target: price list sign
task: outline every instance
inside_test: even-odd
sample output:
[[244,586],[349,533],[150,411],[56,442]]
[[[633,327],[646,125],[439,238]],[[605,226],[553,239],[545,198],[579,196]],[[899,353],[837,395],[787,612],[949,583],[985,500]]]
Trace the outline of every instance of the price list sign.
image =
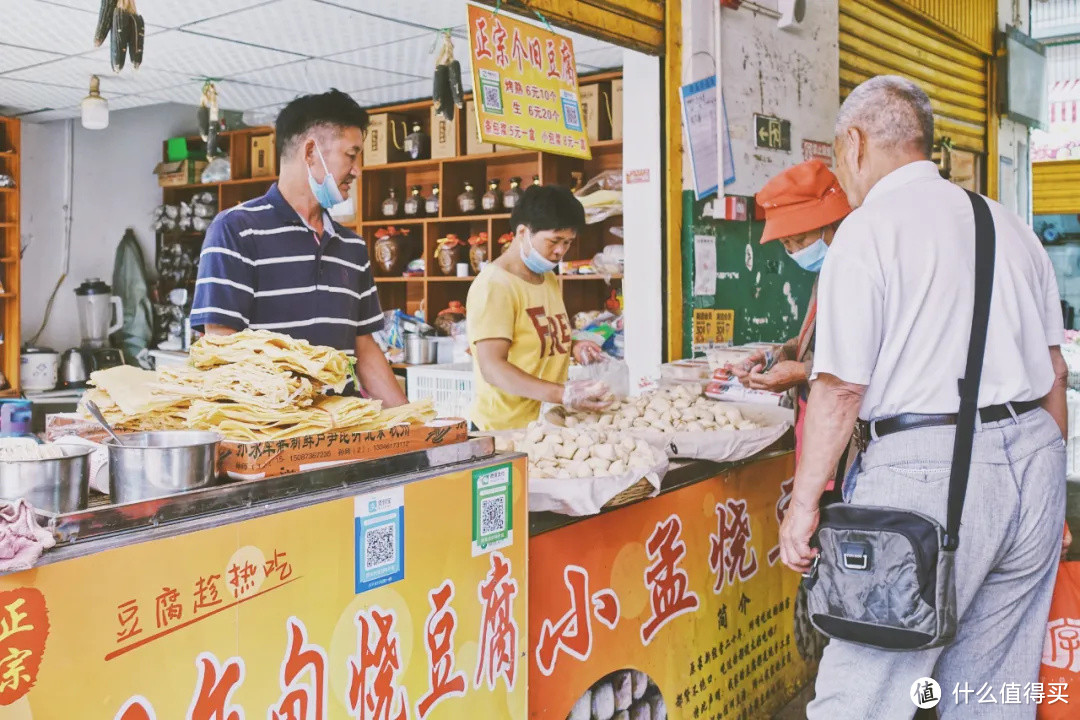
[[575,57],[572,41],[568,38],[501,12],[497,13],[471,4],[468,9],[471,62],[476,99],[477,126],[481,141],[588,159],[592,158],[582,116]]

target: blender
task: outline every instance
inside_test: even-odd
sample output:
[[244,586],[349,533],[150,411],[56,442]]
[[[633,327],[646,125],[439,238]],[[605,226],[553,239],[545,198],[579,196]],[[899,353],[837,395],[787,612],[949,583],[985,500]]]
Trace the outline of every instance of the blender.
[[124,321],[122,300],[117,296],[112,295],[110,286],[98,278],[89,278],[75,290],[77,313],[81,336],[81,341],[78,351],[82,355],[87,372],[91,372],[123,364],[121,351],[107,346],[109,335],[121,329]]

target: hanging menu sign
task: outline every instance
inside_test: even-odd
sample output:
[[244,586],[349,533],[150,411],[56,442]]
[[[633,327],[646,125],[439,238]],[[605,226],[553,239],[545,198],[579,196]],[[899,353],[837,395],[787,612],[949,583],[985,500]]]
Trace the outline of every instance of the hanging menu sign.
[[482,142],[506,145],[581,158],[591,159],[591,151],[583,123],[573,45],[571,39],[506,14],[470,4],[468,8],[471,64],[476,98],[477,128]]

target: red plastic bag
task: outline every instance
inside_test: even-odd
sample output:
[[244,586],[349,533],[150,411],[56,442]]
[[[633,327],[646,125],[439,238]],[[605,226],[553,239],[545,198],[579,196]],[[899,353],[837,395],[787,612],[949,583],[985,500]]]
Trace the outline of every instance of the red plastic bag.
[[[1080,653],[1080,561],[1060,563],[1050,610],[1039,679],[1043,684],[1044,698],[1037,711],[1037,720],[1075,720],[1080,714]],[[1065,696],[1069,702],[1049,702],[1057,695]],[[1060,683],[1068,683],[1067,689],[1060,689]],[[1051,689],[1051,684],[1058,686]]]

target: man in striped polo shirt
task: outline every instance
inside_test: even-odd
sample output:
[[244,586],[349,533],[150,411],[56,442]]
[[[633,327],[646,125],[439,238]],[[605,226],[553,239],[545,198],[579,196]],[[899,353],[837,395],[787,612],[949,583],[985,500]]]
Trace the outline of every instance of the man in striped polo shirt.
[[326,93],[300,97],[288,104],[278,116],[275,129],[280,161],[280,177],[266,195],[218,214],[210,226],[203,245],[191,320],[192,326],[209,334],[229,334],[245,328],[271,330],[316,344],[330,346],[356,356],[356,370],[364,390],[389,408],[407,401],[383,353],[371,335],[383,327],[383,318],[365,240],[332,220],[327,209],[346,198],[358,173],[368,115],[351,97],[335,89]]

